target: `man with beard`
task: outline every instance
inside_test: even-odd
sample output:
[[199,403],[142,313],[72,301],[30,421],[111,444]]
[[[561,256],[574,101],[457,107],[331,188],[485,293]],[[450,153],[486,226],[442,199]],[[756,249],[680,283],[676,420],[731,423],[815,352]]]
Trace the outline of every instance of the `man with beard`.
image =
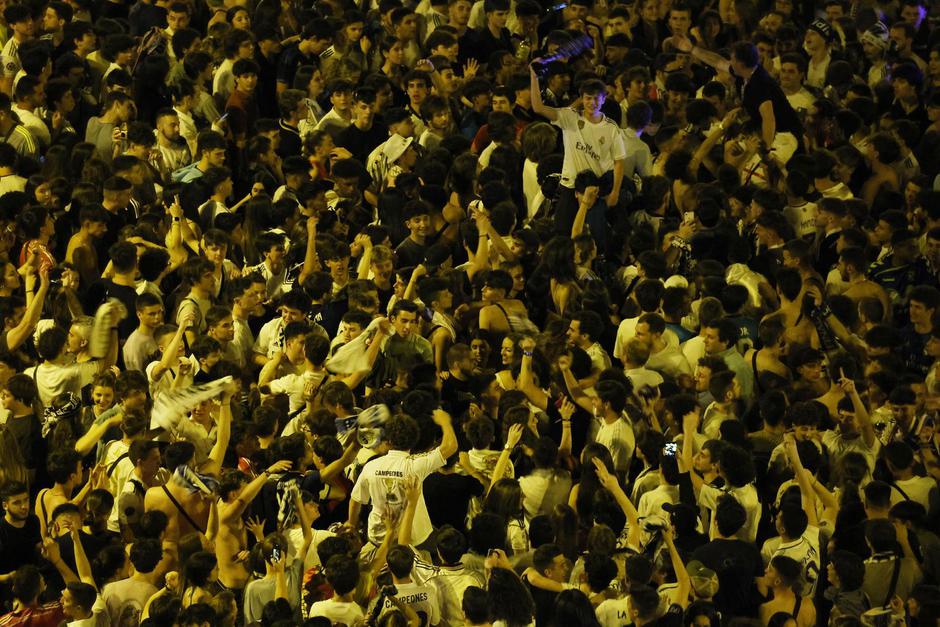
[[38,564],[38,548],[41,544],[40,520],[30,512],[30,501],[28,488],[24,482],[12,481],[3,486],[0,496],[4,517],[0,520],[0,581],[7,581],[11,579],[16,569],[25,564]]

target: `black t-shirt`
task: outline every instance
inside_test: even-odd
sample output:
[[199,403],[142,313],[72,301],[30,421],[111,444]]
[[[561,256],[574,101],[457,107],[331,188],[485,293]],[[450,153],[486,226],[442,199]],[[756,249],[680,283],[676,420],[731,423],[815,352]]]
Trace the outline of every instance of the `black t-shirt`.
[[436,472],[428,476],[423,483],[423,490],[430,520],[435,528],[439,528],[444,525],[450,525],[462,532],[466,532],[466,519],[469,502],[473,496],[483,496],[483,485],[476,479],[469,476],[457,474],[447,474]]
[[137,294],[136,290],[132,287],[117,284],[109,279],[102,279],[93,283],[86,293],[85,304],[86,311],[94,312],[100,304],[104,303],[109,298],[116,298],[124,305],[128,313],[118,326],[119,337],[123,342],[138,327],[138,321],[135,314]]
[[0,574],[11,572],[25,564],[39,564],[39,553],[36,547],[42,543],[39,519],[33,514],[29,514],[23,527],[19,528],[12,525],[4,518],[0,518]]
[[768,100],[772,102],[777,133],[786,132],[792,133],[799,140],[803,134],[802,125],[796,113],[790,104],[778,83],[771,77],[763,67],[759,65],[754,71],[749,80],[745,81],[736,76],[736,83],[742,94],[742,104],[754,123],[760,124],[761,117],[759,109],[762,104]]
[[388,139],[388,130],[373,121],[369,129],[363,130],[352,124],[340,131],[337,137],[336,145],[347,149],[358,160],[362,163],[366,163],[371,152],[382,143]]
[[514,50],[510,31],[506,28],[502,28],[498,37],[494,37],[488,28],[484,27],[475,30],[472,39],[472,45],[470,55],[476,58],[479,63],[487,63],[492,53],[500,50],[504,50],[512,53]]
[[715,606],[725,615],[755,616],[758,607],[754,578],[762,575],[763,567],[760,553],[755,545],[739,540],[716,539],[701,547],[694,552],[692,557],[716,572],[719,580],[719,590],[714,599]]
[[398,268],[408,268],[413,267],[422,263],[426,254],[427,246],[418,243],[409,237],[401,242],[395,250],[398,261]]
[[533,585],[523,575],[523,579],[529,589],[535,604],[535,623],[536,627],[544,627],[550,623],[557,595],[557,593],[539,588]]
[[24,460],[27,469],[37,469],[44,465],[46,448],[41,433],[41,424],[35,414],[31,413],[23,416],[12,416],[7,420],[6,427],[14,437]]

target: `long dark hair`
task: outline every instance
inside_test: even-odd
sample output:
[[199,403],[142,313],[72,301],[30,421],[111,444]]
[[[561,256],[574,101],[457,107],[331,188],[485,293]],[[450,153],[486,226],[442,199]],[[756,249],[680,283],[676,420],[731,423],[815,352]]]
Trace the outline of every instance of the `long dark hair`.
[[592,460],[596,458],[600,459],[611,474],[615,472],[612,455],[605,445],[594,442],[584,447],[581,457],[581,474],[577,499],[575,504],[581,526],[591,526],[593,518],[592,513],[595,495],[599,490],[603,490],[599,480]]
[[532,623],[536,606],[529,590],[514,572],[501,568],[493,568],[488,583],[488,592],[493,609],[493,620],[502,620],[510,627],[525,627]]
[[569,626],[590,627],[600,627],[594,608],[587,596],[579,590],[575,589],[561,591],[556,597],[551,619],[548,623],[550,627],[565,627]]

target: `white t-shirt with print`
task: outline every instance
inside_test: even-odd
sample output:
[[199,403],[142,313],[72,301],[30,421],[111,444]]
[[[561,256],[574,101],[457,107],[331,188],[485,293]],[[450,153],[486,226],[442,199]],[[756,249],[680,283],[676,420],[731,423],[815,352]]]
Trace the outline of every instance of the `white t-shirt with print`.
[[622,132],[617,124],[605,116],[597,123],[592,123],[571,108],[556,109],[557,119],[552,123],[563,130],[564,159],[561,180],[561,185],[572,189],[577,174],[585,170],[590,170],[600,176],[613,169],[614,162],[625,159],[626,155]]

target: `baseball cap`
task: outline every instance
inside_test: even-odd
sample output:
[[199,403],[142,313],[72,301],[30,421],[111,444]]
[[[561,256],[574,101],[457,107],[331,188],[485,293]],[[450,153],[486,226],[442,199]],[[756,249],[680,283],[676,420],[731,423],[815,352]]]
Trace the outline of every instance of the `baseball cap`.
[[714,570],[708,568],[698,560],[692,560],[686,566],[693,589],[697,597],[704,599],[709,599],[715,596],[719,588],[719,582],[717,574]]

